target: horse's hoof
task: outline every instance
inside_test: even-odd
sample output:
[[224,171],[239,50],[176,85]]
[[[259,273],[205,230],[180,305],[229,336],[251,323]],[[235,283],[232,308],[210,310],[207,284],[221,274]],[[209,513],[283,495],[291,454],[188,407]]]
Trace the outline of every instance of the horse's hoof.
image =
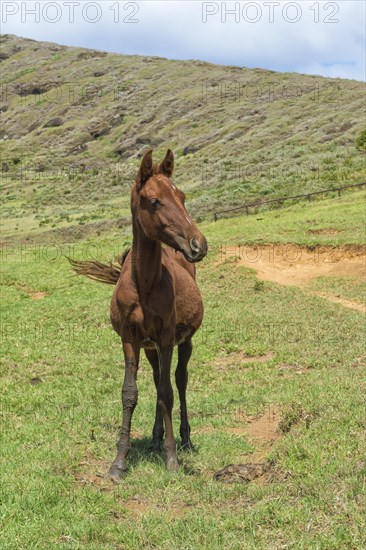
[[127,472],[127,469],[125,465],[113,463],[110,468],[108,474],[111,480],[115,481],[119,481],[124,478]]
[[176,457],[170,457],[166,462],[166,469],[169,471],[176,471],[179,469],[179,465]]
[[184,442],[182,440],[181,449],[181,450],[186,451],[192,451],[192,452],[196,450],[190,439],[189,440]]
[[161,444],[159,441],[157,442],[153,440],[149,445],[148,450],[151,452],[155,452],[159,453],[162,451]]
[[118,481],[122,480],[125,476],[126,474],[126,470],[122,470],[117,467],[112,465],[109,470],[108,474],[110,479],[114,481]]

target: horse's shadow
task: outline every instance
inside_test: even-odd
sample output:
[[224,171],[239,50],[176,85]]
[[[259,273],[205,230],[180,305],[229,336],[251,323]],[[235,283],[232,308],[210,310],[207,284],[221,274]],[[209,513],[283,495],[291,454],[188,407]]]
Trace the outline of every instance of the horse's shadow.
[[[131,448],[128,457],[128,466],[134,467],[139,465],[144,462],[147,462],[161,466],[165,466],[165,453],[162,441],[160,452],[151,448],[151,438],[147,437],[135,439],[131,438]],[[176,440],[178,454],[180,466],[186,474],[194,475],[194,471],[185,463],[184,458],[194,453],[197,453],[197,448],[189,450],[180,448],[180,442]]]
[[129,465],[133,466],[137,465],[142,462],[147,461],[152,463],[159,464],[164,463],[164,450],[163,445],[160,451],[153,450],[151,447],[151,438],[147,437],[132,439],[131,437],[131,446],[130,451],[128,457],[128,461]]

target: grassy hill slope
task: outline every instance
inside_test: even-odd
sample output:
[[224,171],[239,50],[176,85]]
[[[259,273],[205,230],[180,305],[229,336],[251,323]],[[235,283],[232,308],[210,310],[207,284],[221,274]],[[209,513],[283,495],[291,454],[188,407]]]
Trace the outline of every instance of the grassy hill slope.
[[245,200],[266,196],[281,196],[324,188],[336,183],[357,182],[365,178],[364,153],[354,145],[362,130],[365,108],[363,82],[209,64],[201,61],[175,61],[154,57],[128,56],[68,47],[5,35],[1,39],[2,96],[0,104],[2,123],[1,128],[3,211],[6,221],[2,228],[4,236],[10,238],[46,230],[72,228],[71,236],[87,225],[99,224],[100,230],[129,214],[129,187],[143,150],[152,146],[160,154],[170,146],[177,155],[176,182],[187,192],[190,211],[198,218],[208,218],[215,208],[235,206]]

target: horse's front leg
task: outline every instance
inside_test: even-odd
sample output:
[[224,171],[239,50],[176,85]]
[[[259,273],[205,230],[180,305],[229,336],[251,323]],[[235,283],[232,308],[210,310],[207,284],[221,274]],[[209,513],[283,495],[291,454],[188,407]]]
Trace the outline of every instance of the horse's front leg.
[[117,444],[117,455],[109,470],[110,477],[114,479],[121,479],[124,475],[127,469],[126,458],[130,449],[130,439],[131,421],[133,412],[137,403],[137,398],[138,394],[136,381],[138,368],[140,350],[139,346],[128,343],[123,343],[123,349],[125,361],[125,374],[122,389],[122,407],[123,411],[121,432],[119,440]]
[[177,454],[176,445],[173,432],[172,418],[173,400],[173,389],[171,384],[170,375],[171,363],[173,350],[173,346],[169,346],[161,348],[161,370],[158,389],[158,402],[161,409],[164,421],[165,431],[165,437],[164,446],[166,453],[166,468],[170,470],[174,470],[178,468]]

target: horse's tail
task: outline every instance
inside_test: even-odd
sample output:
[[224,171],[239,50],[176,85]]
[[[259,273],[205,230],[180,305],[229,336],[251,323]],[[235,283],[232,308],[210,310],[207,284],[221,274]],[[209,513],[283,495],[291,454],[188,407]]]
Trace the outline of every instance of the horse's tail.
[[85,276],[91,279],[108,284],[116,284],[120,276],[121,270],[130,249],[127,249],[122,255],[115,258],[116,259],[108,264],[106,264],[93,260],[85,261],[81,261],[68,258],[76,274]]

